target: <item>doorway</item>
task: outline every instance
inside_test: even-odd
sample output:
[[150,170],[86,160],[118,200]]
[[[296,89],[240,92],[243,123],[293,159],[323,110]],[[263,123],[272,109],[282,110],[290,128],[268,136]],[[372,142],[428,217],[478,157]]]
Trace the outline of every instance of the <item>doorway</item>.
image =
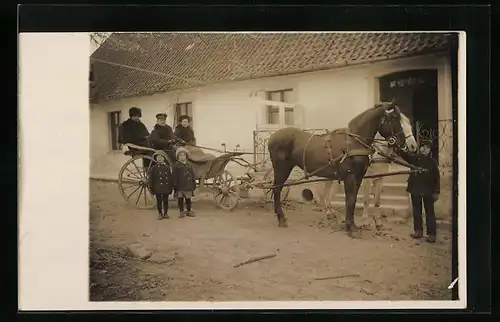
[[381,77],[379,81],[380,101],[390,101],[394,99],[404,114],[410,118],[416,139],[418,144],[422,141],[429,141],[432,145],[431,152],[435,159],[439,162],[438,157],[438,100],[437,77],[437,70],[413,70],[394,73]]

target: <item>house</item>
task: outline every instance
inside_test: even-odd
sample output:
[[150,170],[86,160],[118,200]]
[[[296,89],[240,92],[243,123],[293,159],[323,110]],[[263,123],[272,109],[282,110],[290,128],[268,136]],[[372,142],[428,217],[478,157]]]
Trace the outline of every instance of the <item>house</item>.
[[[143,111],[143,121],[151,130],[155,123],[155,113],[166,112],[169,116],[167,121],[174,126],[179,115],[186,114],[192,116],[197,145],[219,149],[251,151],[259,152],[249,159],[256,162],[265,150],[265,142],[270,133],[283,126],[294,126],[307,129],[332,129],[346,126],[349,120],[378,101],[396,99],[402,110],[413,122],[417,139],[432,139],[442,174],[442,191],[448,191],[449,195],[442,193],[438,208],[451,210],[451,171],[453,151],[452,114],[452,76],[451,55],[456,54],[453,49],[454,35],[439,33],[157,33],[149,34],[127,33],[114,33],[91,56],[92,83],[90,91],[91,139],[91,175],[96,176],[115,176],[127,158],[119,148],[117,142],[117,126],[128,117],[128,108],[138,105]],[[267,104],[266,100],[287,103],[278,106]]]

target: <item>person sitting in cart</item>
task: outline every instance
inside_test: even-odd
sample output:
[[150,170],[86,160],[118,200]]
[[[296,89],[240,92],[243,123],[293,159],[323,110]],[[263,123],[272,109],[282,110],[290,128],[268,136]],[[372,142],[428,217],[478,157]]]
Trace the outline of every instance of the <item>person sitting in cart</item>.
[[152,166],[150,174],[151,182],[151,189],[156,198],[157,202],[157,207],[159,215],[157,219],[160,220],[165,219],[169,219],[168,212],[168,196],[172,193],[173,187],[173,178],[172,171],[169,164],[166,161],[164,155],[158,154],[155,158],[156,163]]
[[182,115],[179,119],[180,123],[176,127],[174,133],[174,137],[181,139],[185,143],[185,147],[189,152],[189,157],[191,161],[198,162],[206,162],[215,159],[214,155],[204,152],[201,148],[196,146],[196,139],[194,135],[194,132],[190,124],[190,117],[187,115]]
[[397,154],[401,156],[404,160],[425,170],[422,172],[414,172],[409,175],[408,181],[407,190],[411,195],[412,208],[414,225],[414,233],[411,234],[411,237],[418,239],[423,237],[422,216],[422,201],[424,206],[426,216],[427,242],[436,243],[436,221],[434,207],[434,203],[438,200],[440,191],[440,174],[436,160],[430,154],[431,142],[424,141],[420,143],[419,154],[415,155],[404,151],[398,151]]
[[[129,109],[129,119],[120,124],[119,129],[119,137],[118,142],[121,144],[131,143],[132,144],[142,146],[149,146],[148,142],[148,138],[150,134],[146,127],[140,119],[142,115],[141,109],[137,107],[133,107]],[[134,149],[129,147],[130,150],[136,150]]]
[[174,161],[175,159],[174,150],[173,152],[175,139],[172,129],[166,122],[167,114],[165,113],[160,113],[156,115],[157,123],[151,133],[150,139],[152,144],[153,148],[158,149],[164,150]]
[[[195,217],[195,216],[192,210],[192,204],[191,199],[194,195],[194,191],[196,187],[195,175],[193,167],[188,162],[189,151],[185,147],[181,147],[176,150],[176,157],[178,161],[175,164],[173,173],[174,175],[174,193],[178,200],[178,207],[180,212],[179,217],[183,218],[184,216]],[[184,210],[184,200],[185,201],[187,213]]]
[[190,124],[190,117],[187,115],[182,115],[179,119],[179,124],[175,127],[174,136],[181,139],[189,145],[194,145],[196,144],[196,140],[194,134],[194,132]]
[[[120,145],[128,143],[140,146],[149,147],[149,141],[148,141],[150,134],[146,127],[140,119],[142,115],[141,109],[137,107],[133,107],[129,109],[129,119],[125,120],[118,128],[118,141]],[[149,159],[143,158],[142,161],[144,170],[149,167],[150,163]],[[129,152],[139,152],[139,150],[128,146]]]

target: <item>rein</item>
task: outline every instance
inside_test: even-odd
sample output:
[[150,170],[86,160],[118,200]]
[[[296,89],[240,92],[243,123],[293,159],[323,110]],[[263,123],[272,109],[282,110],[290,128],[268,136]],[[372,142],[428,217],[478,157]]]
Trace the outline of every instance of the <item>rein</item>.
[[185,145],[195,147],[202,149],[216,152],[226,154],[233,154],[233,153],[241,155],[252,154],[250,155],[259,154],[267,154],[265,153],[250,152],[242,151],[226,151],[218,149],[210,148],[202,146],[191,144],[186,143]]

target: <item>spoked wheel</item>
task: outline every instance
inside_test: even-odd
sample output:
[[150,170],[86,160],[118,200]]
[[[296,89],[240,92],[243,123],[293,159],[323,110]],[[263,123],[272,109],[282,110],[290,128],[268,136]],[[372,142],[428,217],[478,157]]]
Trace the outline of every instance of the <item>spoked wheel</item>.
[[214,194],[214,198],[219,207],[225,210],[232,210],[238,205],[240,194],[240,188],[238,183],[236,177],[226,170],[223,171],[223,172],[215,177],[213,182]]
[[[269,169],[265,174],[263,179],[267,181],[272,185],[274,181],[274,174],[273,169]],[[284,186],[281,192],[280,198],[282,202],[286,200],[289,194],[290,188],[291,187],[285,186]],[[267,189],[269,190],[265,190],[265,200],[268,201],[273,201],[273,190],[271,189]]]
[[122,167],[119,173],[119,178],[118,182],[120,191],[124,199],[131,205],[140,209],[150,209],[156,206],[156,201],[154,196],[152,193],[148,178],[148,173],[155,162],[153,157],[145,155],[137,155],[126,162]]

